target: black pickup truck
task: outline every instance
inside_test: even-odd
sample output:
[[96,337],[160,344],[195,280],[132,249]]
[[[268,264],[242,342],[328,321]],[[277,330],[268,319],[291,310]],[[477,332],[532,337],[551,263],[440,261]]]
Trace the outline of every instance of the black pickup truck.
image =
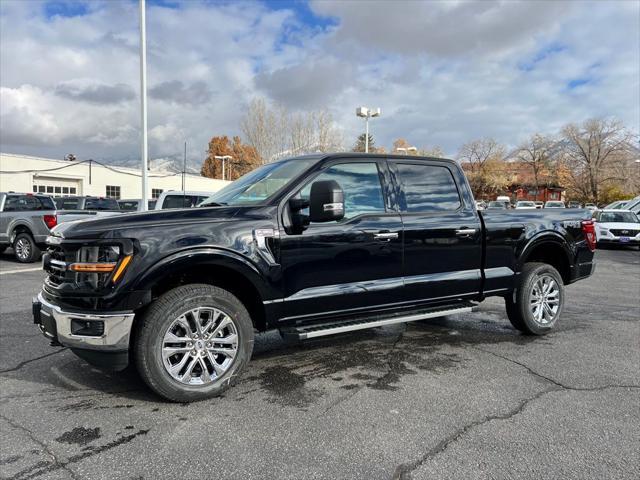
[[354,330],[465,312],[488,296],[503,296],[507,315],[514,327],[527,334],[542,335],[558,323],[565,300],[564,286],[592,274],[594,267],[595,232],[589,211],[572,209],[478,212],[464,173],[455,162],[444,159],[347,153],[304,156],[264,165],[212,195],[199,208],[150,212],[60,225],[53,230],[42,264],[47,273],[42,290],[33,303],[34,321],[54,345],[64,345],[91,364],[118,370],[133,362],[146,383],[161,396],[180,403],[219,395],[239,375],[250,359],[256,330],[278,329],[284,336],[301,340]]

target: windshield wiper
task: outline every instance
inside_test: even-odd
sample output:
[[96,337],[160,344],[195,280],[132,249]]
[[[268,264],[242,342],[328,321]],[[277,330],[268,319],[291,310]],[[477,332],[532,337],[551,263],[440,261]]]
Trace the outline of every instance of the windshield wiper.
[[225,202],[206,202],[208,203],[203,203],[197,206],[200,207],[209,207],[214,206],[212,207],[219,206],[227,206],[227,203]]

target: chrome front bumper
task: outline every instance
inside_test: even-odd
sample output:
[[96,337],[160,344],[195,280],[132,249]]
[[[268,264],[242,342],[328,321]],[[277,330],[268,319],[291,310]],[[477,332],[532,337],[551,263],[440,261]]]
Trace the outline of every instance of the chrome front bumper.
[[[89,350],[108,351],[112,352],[129,350],[129,342],[132,325],[135,314],[130,312],[108,314],[65,312],[59,307],[45,300],[40,292],[33,302],[33,311],[34,321],[46,337],[66,347]],[[98,336],[81,335],[72,333],[72,321],[79,322],[102,322],[103,328],[102,334]]]

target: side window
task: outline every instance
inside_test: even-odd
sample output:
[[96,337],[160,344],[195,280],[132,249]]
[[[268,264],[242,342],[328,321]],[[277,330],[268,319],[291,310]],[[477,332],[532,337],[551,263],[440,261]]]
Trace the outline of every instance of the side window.
[[[385,204],[377,163],[359,163],[341,164],[332,166],[316,177],[300,191],[301,198],[309,199],[312,182],[326,180],[334,180],[340,185],[344,192],[345,206],[345,216],[343,221],[362,214],[385,213]],[[308,209],[302,213],[309,214]]]
[[439,166],[402,163],[398,163],[397,167],[399,176],[403,189],[400,201],[402,210],[411,213],[426,213],[442,211],[452,211],[458,209],[461,203],[458,191],[452,175],[448,168]]
[[20,197],[16,195],[9,195],[5,200],[4,211],[8,212],[11,211],[16,211],[21,210],[20,206],[19,205],[19,201]]

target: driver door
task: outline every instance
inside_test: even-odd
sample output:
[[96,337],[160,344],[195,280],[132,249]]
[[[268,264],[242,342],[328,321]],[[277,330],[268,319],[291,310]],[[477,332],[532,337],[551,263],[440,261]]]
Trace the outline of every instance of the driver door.
[[307,180],[297,193],[298,198],[309,199],[312,183],[321,180],[335,180],[344,192],[344,216],[342,220],[323,223],[310,223],[306,230],[298,234],[281,233],[281,261],[285,292],[285,320],[352,312],[395,302],[402,293],[402,222],[399,214],[391,204],[387,190],[386,161],[373,159],[351,160],[340,159],[330,164]]

